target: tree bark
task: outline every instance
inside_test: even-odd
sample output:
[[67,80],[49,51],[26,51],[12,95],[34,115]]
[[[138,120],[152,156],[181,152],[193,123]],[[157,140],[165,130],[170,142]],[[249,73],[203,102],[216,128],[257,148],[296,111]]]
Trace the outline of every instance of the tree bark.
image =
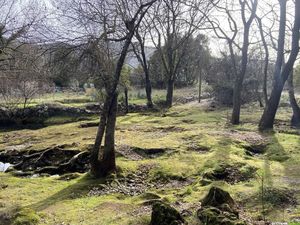
[[202,87],[202,71],[200,70],[199,77],[199,79],[198,83],[199,81],[198,86],[198,103],[202,102],[201,101],[201,97]]
[[241,99],[242,85],[240,81],[237,81],[234,88],[233,95],[233,107],[232,114],[231,123],[235,125],[240,123],[240,117]]
[[145,85],[147,100],[147,104],[148,108],[153,108],[152,95],[152,87],[149,74],[149,70],[147,70],[147,73],[145,70]]
[[259,29],[261,38],[263,45],[265,53],[264,64],[264,71],[263,88],[263,94],[265,105],[267,105],[268,99],[268,89],[267,91],[268,76],[269,58],[269,51],[267,43],[264,35],[262,23],[262,19],[258,17],[256,17],[257,19]]
[[152,95],[152,87],[150,77],[149,67],[148,62],[146,57],[145,48],[145,39],[142,38],[138,31],[136,31],[136,37],[139,43],[140,49],[140,55],[133,44],[133,46],[132,44],[134,52],[143,69],[145,76],[145,88],[147,99],[147,107],[149,108],[153,108]]
[[172,108],[173,100],[174,84],[174,80],[173,79],[169,79],[167,84],[167,88],[166,103],[166,107],[170,108],[171,106]]
[[117,99],[118,99],[117,94],[115,94],[112,99],[110,110],[108,114],[106,128],[105,132],[104,147],[103,156],[102,158],[101,169],[98,170],[103,174],[100,175],[104,176],[116,170],[115,155],[115,130],[117,111],[117,107],[118,103]]
[[[106,132],[108,124],[108,120],[109,121],[111,126],[111,121],[113,121],[111,117],[115,115],[110,115],[110,113],[114,109],[114,105],[117,101],[116,98],[118,97],[110,96],[108,95],[106,98],[101,115],[97,133],[94,146],[91,152],[90,160],[91,168],[90,172],[92,176],[97,177],[103,177],[105,176],[116,169],[115,166],[114,158],[113,157],[114,153],[107,153],[110,148],[111,150],[111,146],[105,146],[106,157],[102,157],[105,155],[103,147],[101,145],[102,140],[104,135],[105,135],[105,141],[107,136]],[[107,144],[111,144],[108,141]],[[108,161],[103,161],[106,160]]]
[[243,87],[243,83],[247,68],[248,60],[249,37],[250,28],[252,23],[255,16],[257,5],[257,1],[254,1],[252,6],[250,18],[246,21],[245,14],[245,2],[240,2],[242,9],[241,8],[242,17],[244,25],[243,44],[242,49],[242,57],[241,68],[236,78],[233,93],[233,108],[231,120],[231,123],[235,125],[240,123],[240,117],[241,99],[241,95]]
[[[128,31],[127,35],[125,37],[123,46],[115,68],[114,74],[114,78],[111,85],[107,85],[106,90],[107,94],[103,109],[101,114],[100,121],[96,137],[94,146],[91,152],[90,162],[91,166],[90,172],[92,176],[98,178],[106,176],[112,172],[116,171],[115,152],[115,128],[117,112],[118,97],[117,88],[119,81],[121,73],[129,47],[135,31],[139,25],[142,19],[149,8],[156,0],[151,1],[140,6],[140,7],[135,15],[131,21],[125,21],[126,27]],[[104,136],[104,147],[102,148],[100,147]]]
[[141,49],[142,63],[145,75],[145,87],[147,99],[147,104],[148,108],[153,108],[152,95],[152,87],[150,77],[150,75],[148,63],[146,57],[144,42],[142,42],[141,37],[138,35],[137,34],[140,43]]
[[257,87],[255,91],[257,96],[257,100],[259,104],[259,105],[262,109],[264,106],[261,96],[259,92],[258,87]]
[[289,92],[288,90],[290,103],[293,111],[293,114],[291,120],[291,126],[299,128],[300,126],[300,108],[297,102],[294,91],[293,78],[293,71],[292,71],[288,79],[288,86]]
[[274,122],[276,113],[277,111],[280,100],[283,87],[282,83],[278,83],[280,84],[275,84],[277,85],[273,87],[267,106],[266,106],[262,117],[259,125],[259,129],[261,130],[272,129],[273,127]]
[[278,42],[278,47],[276,64],[274,76],[274,83],[270,98],[261,118],[259,125],[259,129],[262,130],[273,129],[274,122],[276,114],[280,100],[283,88],[285,83],[293,69],[293,67],[299,51],[299,40],[300,34],[299,36],[300,22],[300,0],[295,0],[295,12],[294,25],[292,33],[292,46],[290,55],[288,61],[282,69],[282,65],[284,56],[284,42],[285,36],[286,14],[286,1],[280,1],[280,26]]
[[126,86],[124,90],[125,104],[125,112],[126,114],[130,111],[129,110],[128,108],[129,108],[128,104],[129,106],[128,101],[128,89]]

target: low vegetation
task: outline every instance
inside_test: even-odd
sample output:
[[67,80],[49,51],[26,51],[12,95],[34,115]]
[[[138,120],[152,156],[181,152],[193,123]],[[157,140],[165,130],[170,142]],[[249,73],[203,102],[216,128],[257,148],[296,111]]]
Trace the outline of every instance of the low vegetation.
[[[228,191],[237,204],[240,217],[250,224],[263,219],[274,221],[290,221],[300,219],[300,209],[297,203],[300,199],[299,185],[299,134],[287,124],[283,126],[283,121],[288,121],[291,112],[282,107],[277,120],[281,121],[273,132],[259,133],[254,123],[262,110],[257,106],[249,105],[242,108],[244,124],[236,126],[228,125],[228,108],[210,110],[206,103],[191,102],[177,105],[166,111],[131,113],[118,117],[116,132],[116,145],[118,170],[116,174],[103,179],[93,179],[86,173],[88,169],[54,173],[46,170],[42,173],[37,172],[42,168],[38,160],[43,156],[47,162],[52,158],[46,154],[57,149],[66,153],[74,151],[69,157],[88,150],[93,144],[97,126],[97,120],[91,116],[82,121],[71,121],[58,123],[54,126],[47,126],[37,129],[1,130],[0,155],[14,151],[22,156],[37,154],[22,167],[23,173],[15,171],[0,174],[0,219],[8,224],[59,224],[63,223],[76,224],[119,224],[149,224],[151,219],[152,205],[156,202],[163,202],[170,205],[180,212],[189,224],[197,224],[197,213],[200,203],[211,187],[216,186]],[[79,126],[86,123],[95,123],[95,126]],[[51,157],[66,162],[62,157]],[[98,212],[92,214],[86,212]]]

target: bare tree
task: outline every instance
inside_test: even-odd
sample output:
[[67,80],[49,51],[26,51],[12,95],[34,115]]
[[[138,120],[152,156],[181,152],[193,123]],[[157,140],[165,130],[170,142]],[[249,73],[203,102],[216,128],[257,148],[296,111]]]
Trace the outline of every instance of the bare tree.
[[145,87],[147,99],[147,105],[149,108],[153,108],[152,95],[152,87],[150,77],[149,65],[148,60],[146,54],[146,40],[149,29],[147,29],[147,27],[146,23],[141,23],[144,25],[138,28],[135,32],[135,37],[137,41],[138,42],[132,43],[133,50],[139,62],[143,69],[145,78]]
[[294,71],[291,71],[291,73],[288,78],[288,90],[290,103],[293,111],[293,114],[291,120],[291,126],[299,128],[300,126],[300,108],[298,104],[295,96],[293,80]]
[[259,128],[261,130],[272,129],[274,123],[275,117],[278,107],[284,85],[292,71],[296,59],[299,51],[299,43],[300,33],[299,35],[300,27],[300,0],[295,0],[295,4],[294,23],[292,31],[292,38],[291,49],[288,60],[284,66],[283,65],[284,58],[285,36],[287,16],[287,1],[285,0],[283,1],[279,1],[280,7],[280,20],[277,49],[277,56],[274,74],[274,78],[272,91],[266,107],[260,121]]
[[19,0],[2,0],[0,3],[0,11],[1,9],[0,21],[0,66],[3,66],[9,60],[13,58],[12,53],[19,48],[18,47],[22,46],[25,40],[30,34],[30,32],[41,18],[40,10],[39,6],[36,2],[32,1],[28,1],[21,4]]
[[39,49],[34,46],[27,45],[23,45],[9,55],[14,59],[10,59],[6,64],[2,66],[0,73],[0,106],[5,108],[8,114],[8,117],[12,119],[17,119],[21,121],[25,119],[25,110],[34,98],[38,95],[48,92],[50,87],[47,79],[48,71],[44,65],[44,61],[39,53]]
[[35,1],[29,0],[20,4],[20,0],[2,0],[0,3],[1,16],[0,14],[0,98],[0,105],[8,110],[9,117],[14,117],[17,111],[21,108],[23,108],[23,112],[28,105],[31,99],[37,94],[41,92],[44,86],[44,79],[41,62],[38,60],[39,56],[35,48],[27,44],[30,40],[32,33],[45,15],[42,15],[40,5]]
[[[227,30],[221,26],[218,18],[212,19],[208,18],[209,23],[215,34],[219,39],[225,40],[228,46],[232,63],[234,70],[235,81],[233,91],[233,108],[231,120],[231,124],[239,124],[240,120],[241,96],[242,91],[243,87],[243,82],[246,74],[248,59],[248,51],[250,43],[249,39],[251,26],[256,14],[256,12],[258,1],[256,0],[247,1],[243,0],[239,0],[238,6],[236,6],[234,1],[229,1],[219,2],[219,4],[214,6],[218,12],[223,14],[227,17],[229,30]],[[239,26],[235,17],[235,14],[238,9],[239,12],[243,31],[242,36],[242,40],[239,44],[238,38],[239,30]],[[236,48],[241,52],[241,58],[240,65],[239,67],[235,54],[236,56],[234,49]]]
[[266,39],[263,27],[262,18],[256,15],[256,19],[258,26],[261,38],[262,43],[264,50],[265,55],[264,60],[264,66],[263,73],[264,77],[263,82],[263,94],[265,105],[267,104],[268,100],[268,92],[267,88],[268,80],[269,59],[269,48]]
[[[118,87],[122,70],[130,44],[135,33],[147,11],[157,0],[150,0],[146,1],[140,0],[120,0],[112,1],[108,0],[104,1],[100,0],[95,1],[89,0],[71,0],[65,4],[67,11],[61,14],[65,15],[66,24],[71,23],[77,28],[72,33],[78,36],[63,38],[67,41],[70,41],[86,48],[81,57],[82,61],[88,61],[94,74],[101,80],[105,95],[104,105],[101,113],[99,126],[96,136],[95,143],[90,155],[91,173],[94,177],[102,177],[116,170],[115,153],[115,131],[117,108]],[[100,146],[104,141],[104,147]],[[83,60],[87,56],[88,60]]]
[[147,18],[150,23],[151,31],[150,33],[152,41],[159,53],[166,75],[167,84],[166,107],[172,107],[174,86],[176,78],[176,74],[186,52],[186,47],[189,37],[193,35],[196,31],[200,29],[204,23],[206,14],[207,16],[211,10],[213,1],[201,0],[191,0],[187,1],[175,0],[163,0],[154,8],[149,17]]

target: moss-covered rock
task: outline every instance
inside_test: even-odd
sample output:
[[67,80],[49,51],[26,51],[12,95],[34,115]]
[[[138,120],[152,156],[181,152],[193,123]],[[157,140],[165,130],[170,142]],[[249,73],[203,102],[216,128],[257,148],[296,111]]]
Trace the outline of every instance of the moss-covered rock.
[[242,221],[238,220],[238,218],[236,214],[231,212],[225,211],[223,211],[215,207],[205,207],[197,212],[197,215],[203,225],[231,225],[244,224]]
[[215,187],[211,187],[211,188],[209,191],[209,192],[202,201],[202,205],[203,207],[208,206],[212,206],[218,208],[225,204],[228,204],[230,208],[231,208],[235,207],[235,203],[234,201],[228,192],[221,189],[222,188]]
[[229,193],[217,187],[212,187],[209,192],[202,201],[202,208],[198,210],[197,215],[199,219],[203,225],[230,225],[245,224],[243,221],[239,220],[239,217],[234,200],[232,198]]
[[169,205],[165,204],[167,203],[158,202],[154,204],[152,208],[151,225],[179,225],[184,223],[184,220],[178,211]]

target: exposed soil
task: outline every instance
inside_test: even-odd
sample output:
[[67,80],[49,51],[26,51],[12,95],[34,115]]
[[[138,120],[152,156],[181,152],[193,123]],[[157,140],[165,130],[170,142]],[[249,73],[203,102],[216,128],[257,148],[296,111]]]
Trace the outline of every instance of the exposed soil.
[[156,164],[144,164],[139,167],[135,173],[128,174],[127,176],[117,177],[118,178],[107,179],[104,184],[102,184],[95,186],[89,191],[88,196],[95,196],[102,195],[106,194],[119,193],[132,196],[139,195],[146,192],[147,190],[151,189],[174,188],[181,188],[188,185],[193,182],[190,180],[173,180],[173,179],[161,181],[157,180],[153,180],[149,179],[149,174],[150,170],[156,167]]
[[143,148],[133,147],[132,150],[133,151],[137,153],[139,155],[145,158],[156,158],[161,156],[167,153],[171,153],[175,151],[174,150],[167,148]]
[[180,120],[184,123],[189,124],[195,124],[196,122],[197,121],[186,119]]
[[255,175],[257,168],[248,166],[240,165],[233,165],[221,164],[213,170],[205,173],[203,176],[205,179],[214,180],[223,180],[227,182],[227,183],[234,184],[242,181],[246,181],[250,179],[255,177]]
[[116,147],[116,152],[117,156],[121,156],[131,160],[134,160],[135,161],[144,159],[145,158],[131,149],[133,148],[127,145],[121,145]]
[[208,153],[206,152],[210,151],[211,148],[206,146],[200,145],[199,143],[195,142],[190,142],[188,145],[187,150],[190,151],[194,151],[200,153]]
[[187,150],[190,151],[194,151],[200,153],[206,153],[211,150],[211,147],[207,146],[205,146],[199,143],[199,140],[204,136],[198,135],[191,135],[193,136],[183,137],[182,139],[187,147]]
[[174,152],[174,150],[169,148],[144,148],[134,147],[126,145],[120,145],[122,146],[118,146],[116,151],[118,155],[122,156],[131,160],[141,160],[147,158],[156,158],[161,156],[165,154],[169,154],[173,152]]
[[73,172],[84,172],[88,171],[89,167],[89,153],[77,150],[68,150],[61,148],[65,146],[57,146],[53,148],[49,148],[42,150],[38,151],[28,150],[30,151],[7,150],[0,152],[0,161],[9,163],[13,164],[14,169],[23,171],[21,172],[16,172],[15,174],[20,176],[25,175],[29,175],[35,173],[60,174],[68,173]]
[[99,125],[99,122],[84,122],[86,123],[81,123],[79,126],[79,128],[83,128],[96,127]]
[[261,134],[256,132],[249,132],[251,131],[244,132],[235,130],[232,130],[228,131],[219,131],[213,132],[210,134],[218,135],[222,135],[220,136],[231,138],[237,141],[243,141],[248,143],[252,145],[257,145],[255,144],[262,143],[267,144],[269,143],[269,139]]
[[[34,150],[24,150],[29,146],[23,145],[11,146],[0,153],[0,162],[8,163],[12,164],[14,169],[19,171],[14,171],[15,175],[20,176],[29,176],[35,174],[48,174],[52,175],[57,174],[61,174],[77,172],[83,173],[89,171],[89,151],[84,151],[76,150],[77,144],[74,143],[70,145],[59,145],[45,149],[36,151]],[[154,158],[159,157],[165,154],[169,154],[174,152],[174,149],[164,148],[143,148],[133,147],[125,145],[122,145],[117,147],[116,151],[118,155],[128,158],[130,160],[140,160],[148,158]]]
[[215,132],[212,134],[216,134],[226,138],[229,138],[235,142],[239,144],[242,144],[242,146],[245,150],[247,155],[253,156],[258,154],[262,154],[265,153],[267,148],[270,143],[270,142],[269,138],[259,133],[255,132],[248,132],[250,131],[244,132],[235,130],[231,130],[229,131]]
[[268,187],[264,189],[264,201],[276,207],[294,206],[298,204],[297,203],[295,195],[295,191],[290,189],[284,188],[281,189],[277,188]]
[[146,189],[155,187],[154,186],[154,184],[151,184],[147,182],[148,175],[150,170],[156,166],[155,164],[145,164],[147,165],[140,166],[136,172],[123,177],[119,177],[105,180],[105,183],[94,187],[89,191],[88,196],[101,195],[115,193],[119,193],[132,196],[141,194],[141,193],[145,192]]
[[245,148],[247,154],[250,155],[261,154],[265,153],[268,145],[268,143],[257,143],[259,144],[254,144],[246,145],[242,146]]
[[176,126],[159,126],[147,127],[136,125],[131,127],[126,129],[126,130],[131,131],[136,131],[138,130],[144,132],[156,132],[163,133],[180,132],[187,131],[187,129],[185,128],[180,127]]

